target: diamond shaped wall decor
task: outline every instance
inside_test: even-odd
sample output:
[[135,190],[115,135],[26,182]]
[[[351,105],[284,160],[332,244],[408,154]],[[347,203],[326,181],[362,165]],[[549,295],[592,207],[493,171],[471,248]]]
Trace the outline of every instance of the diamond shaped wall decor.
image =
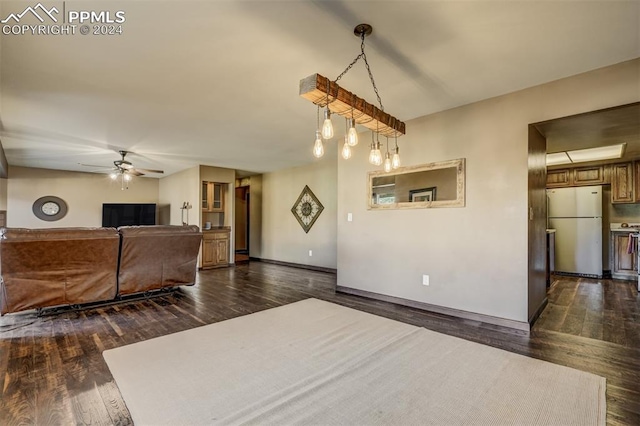
[[323,206],[309,187],[305,185],[305,186],[297,200],[291,209],[292,212],[305,232],[307,234],[323,210]]

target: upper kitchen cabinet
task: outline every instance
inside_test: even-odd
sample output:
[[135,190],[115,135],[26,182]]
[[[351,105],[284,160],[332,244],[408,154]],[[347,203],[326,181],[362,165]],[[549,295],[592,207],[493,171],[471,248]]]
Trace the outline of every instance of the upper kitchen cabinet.
[[608,174],[608,166],[593,166],[589,167],[568,168],[549,170],[547,172],[547,188],[554,188],[576,186],[582,186],[599,185],[609,183]]
[[640,202],[640,161],[636,161],[634,164],[634,169],[635,177],[634,175],[635,181],[635,197],[636,201]]
[[608,183],[605,179],[605,167],[601,166],[593,166],[591,167],[581,167],[573,169],[573,182],[575,186],[582,185],[596,185]]
[[634,192],[634,164],[630,162],[628,163],[612,164],[611,175],[611,183],[612,203],[634,203],[636,200],[636,194]]
[[562,187],[567,187],[571,185],[570,176],[570,169],[559,169],[555,170],[547,170],[547,182],[546,186],[549,188]]
[[220,213],[224,212],[224,186],[227,184],[220,183],[202,181],[202,212],[216,212]]

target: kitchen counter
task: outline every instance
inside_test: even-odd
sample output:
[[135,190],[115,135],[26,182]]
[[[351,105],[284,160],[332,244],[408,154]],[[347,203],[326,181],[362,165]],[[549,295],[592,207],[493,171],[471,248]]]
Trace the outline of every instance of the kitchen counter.
[[209,232],[224,231],[224,230],[228,231],[232,230],[230,226],[213,226],[209,229],[202,228],[202,232],[207,233],[205,232]]
[[628,223],[628,227],[622,227],[622,223],[611,223],[610,226],[610,231],[612,232],[616,232],[635,233],[640,232],[640,223]]
[[554,229],[546,229],[546,233],[549,234],[554,233],[557,231]]

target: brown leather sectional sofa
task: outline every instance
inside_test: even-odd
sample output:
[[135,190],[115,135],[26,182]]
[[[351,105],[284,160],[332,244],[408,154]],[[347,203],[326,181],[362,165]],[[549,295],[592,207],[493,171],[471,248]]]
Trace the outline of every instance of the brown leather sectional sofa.
[[114,300],[121,296],[183,285],[194,285],[198,255],[202,234],[197,226],[137,226],[114,228],[72,228],[40,229],[0,228],[0,314],[32,309],[66,305],[78,305],[88,303]]

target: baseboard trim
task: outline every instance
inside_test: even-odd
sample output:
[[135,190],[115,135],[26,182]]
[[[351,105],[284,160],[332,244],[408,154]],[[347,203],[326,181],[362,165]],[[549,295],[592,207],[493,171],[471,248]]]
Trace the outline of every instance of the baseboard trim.
[[534,324],[537,320],[547,305],[548,303],[548,299],[546,296],[540,305],[534,313],[529,320],[529,324],[532,328]]
[[404,306],[412,307],[426,311],[489,324],[499,327],[505,331],[512,333],[523,335],[528,335],[530,331],[530,327],[529,323],[495,317],[456,309],[444,307],[397,297],[341,286],[337,286],[336,291],[372,299],[393,303]]
[[303,269],[329,273],[334,274],[338,274],[336,269],[318,266],[301,264],[276,260],[260,258],[250,257],[250,261],[254,261],[266,263]]

